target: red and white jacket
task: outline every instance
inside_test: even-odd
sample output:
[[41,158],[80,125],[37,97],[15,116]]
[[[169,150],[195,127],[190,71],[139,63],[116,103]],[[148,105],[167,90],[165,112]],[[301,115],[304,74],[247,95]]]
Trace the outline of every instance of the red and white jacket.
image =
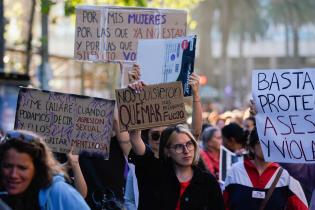
[[[258,171],[253,163],[249,159],[245,159],[244,162],[239,162],[233,165],[227,175],[225,182],[225,189],[223,194],[225,203],[226,209],[231,210],[254,210],[258,209],[272,183],[280,167],[277,163],[270,163],[263,173],[259,175]],[[308,210],[308,205],[303,191],[299,182],[289,175],[290,174],[284,169],[274,191],[267,204],[264,210],[280,210],[284,209],[289,210]]]

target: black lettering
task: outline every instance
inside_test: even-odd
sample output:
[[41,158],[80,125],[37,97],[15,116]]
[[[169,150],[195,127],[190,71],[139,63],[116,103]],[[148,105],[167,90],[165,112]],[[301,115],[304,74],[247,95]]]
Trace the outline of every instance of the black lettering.
[[108,15],[108,19],[107,17],[108,21],[106,22],[111,23],[117,24],[119,23],[123,23],[124,19],[123,21],[123,17],[121,13],[110,13],[109,11]]
[[290,74],[289,72],[285,72],[281,74],[281,77],[286,80],[287,80],[288,84],[287,86],[283,87],[282,88],[282,89],[286,89],[290,87],[291,83],[291,81],[286,77],[284,76]]
[[[315,123],[307,118],[313,116],[311,115],[305,115],[304,118],[306,121],[312,124],[315,129]],[[311,131],[306,132],[308,133],[315,133],[315,130]]]
[[269,108],[271,111],[272,113],[273,111],[274,110],[270,107],[273,106],[277,111],[278,112],[279,112],[278,107],[273,104],[275,101],[275,96],[272,94],[267,94]]
[[83,16],[82,14],[83,20],[82,18],[83,24],[86,20],[88,23],[94,23],[94,22],[98,23],[98,20],[96,18],[96,12],[94,11],[83,11]]
[[92,35],[90,27],[77,27],[77,37],[88,38],[88,37],[92,37]]
[[155,106],[156,120],[157,121],[161,121],[162,120],[162,116],[160,112],[160,105],[159,104],[155,104],[154,108]]
[[142,122],[139,118],[139,116],[141,108],[138,106],[141,106],[141,103],[136,103],[135,106],[135,119],[137,120],[135,120],[137,124],[140,124]]
[[289,115],[289,117],[292,129],[294,134],[305,134],[305,132],[297,132],[295,129],[295,125],[296,125],[298,124],[294,123],[292,118],[297,117],[299,117],[299,115]]
[[303,85],[303,89],[304,89],[306,84],[309,83],[310,83],[311,86],[314,91],[314,87],[310,77],[307,71],[305,74],[304,84]]
[[303,72],[293,72],[291,73],[296,75],[297,89],[299,89],[299,81],[300,83],[299,79],[300,81],[299,76],[301,74],[303,74]]
[[272,85],[275,84],[277,85],[278,91],[280,91],[280,88],[276,73],[274,72],[272,76],[272,80],[270,84],[269,90],[273,89],[272,88]]
[[[148,118],[149,114],[149,106],[144,106],[146,107],[141,107],[141,110],[142,122],[144,122],[146,118],[144,117],[147,116]],[[151,121],[150,117],[149,120]]]
[[282,135],[288,135],[292,132],[291,127],[279,119],[285,117],[283,116],[278,116],[277,118],[279,122],[289,129],[290,130],[286,133],[279,133]]
[[[303,155],[300,147],[298,143],[294,140],[293,139],[290,143],[290,148],[292,155],[295,159],[301,159]],[[296,148],[296,150],[291,148],[294,146],[292,146],[293,142],[295,146],[296,145],[297,150]],[[299,154],[297,155],[294,154],[294,151],[299,151]]]
[[313,107],[306,107],[305,105],[309,103],[311,101],[304,99],[307,97],[313,97],[313,95],[311,94],[307,94],[309,95],[302,95],[302,99],[303,109],[306,110],[313,110]]
[[[127,106],[123,105],[121,107],[120,105],[119,112],[119,118],[122,125],[127,129],[128,129],[130,121],[131,121],[131,114]],[[128,120],[124,122],[123,119],[125,118]]]
[[[290,106],[290,102],[289,99],[284,95],[282,94],[278,96],[278,100],[277,103],[279,107],[282,111],[286,111],[289,110]],[[282,107],[282,105],[286,105],[288,107],[284,108]],[[285,101],[280,99],[285,99],[286,102],[283,102]]]
[[[266,117],[265,124],[264,132],[264,136],[266,136],[266,133],[267,129],[272,128],[275,134],[278,135],[276,130],[274,126],[269,118],[270,117]],[[269,121],[270,126],[267,126],[267,125]]]
[[116,97],[117,95],[116,99],[118,103],[123,103],[121,102],[126,103],[126,97],[122,95],[125,95],[125,91],[117,91]]
[[[260,106],[261,106],[264,113],[265,113],[265,109],[264,108],[268,103],[267,97],[264,95],[258,95],[259,100],[260,104]],[[264,98],[264,102],[263,100]]]
[[270,142],[268,139],[266,144],[262,139],[260,141],[262,144],[263,145],[267,148],[267,154],[269,158],[270,156]]
[[301,95],[290,95],[289,97],[294,99],[294,105],[295,109],[294,107],[295,111],[297,111],[297,98],[301,97]]
[[279,147],[274,140],[273,143],[276,148],[281,154],[283,157],[284,159],[286,155],[285,152],[284,146],[284,142],[283,140],[282,145],[280,149]]
[[286,148],[291,159],[292,159],[292,155],[291,155],[289,147],[288,142],[285,137],[285,142],[284,140],[286,147]]

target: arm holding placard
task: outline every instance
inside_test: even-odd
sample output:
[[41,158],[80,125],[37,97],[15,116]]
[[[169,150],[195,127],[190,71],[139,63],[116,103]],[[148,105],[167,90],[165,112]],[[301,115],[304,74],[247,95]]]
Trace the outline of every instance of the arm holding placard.
[[132,148],[136,155],[137,155],[141,156],[145,154],[146,148],[146,147],[141,137],[141,131],[139,130],[133,130],[129,132],[131,144],[132,144]]
[[[131,148],[129,133],[126,131],[120,132],[119,127],[119,120],[118,113],[117,104],[116,104],[114,112],[114,121],[113,128],[116,134],[117,139],[123,152],[125,156],[128,156],[129,152],[130,152]],[[132,84],[137,82],[140,78],[140,69],[139,65],[135,64],[132,67],[132,69],[128,71],[128,75],[129,83],[133,83],[128,87],[133,88],[135,88],[135,85]],[[138,91],[136,90],[135,90],[136,92]]]
[[134,64],[131,70],[129,72],[128,70],[128,75],[129,83],[132,83],[140,79],[141,75],[140,68],[138,64]]
[[197,140],[202,130],[202,111],[201,100],[199,94],[200,78],[196,73],[192,73],[190,76],[189,81],[189,85],[191,86],[192,90],[193,101],[192,110],[193,110],[192,115],[192,133]]
[[119,127],[119,122],[118,113],[117,104],[115,105],[114,114],[114,119],[113,128],[115,132],[117,139],[119,143],[120,147],[122,150],[125,156],[129,156],[128,155],[131,149],[131,143],[130,145],[129,135],[127,131],[120,132]]
[[139,80],[137,81],[136,81],[128,85],[128,87],[135,91],[135,93],[139,93],[144,89],[142,88],[146,85],[145,84],[143,81]]
[[77,190],[82,196],[84,198],[86,198],[87,194],[87,185],[83,176],[79,163],[79,159],[78,155],[75,155],[71,152],[73,152],[73,148],[72,147],[70,151],[67,155],[68,159],[68,166],[72,169],[74,178],[74,185]]
[[[145,154],[146,148],[146,147],[141,137],[141,131],[139,130],[133,130],[129,132],[130,138],[131,143],[133,151],[136,153],[134,154],[140,155],[140,156]],[[133,89],[136,93],[140,93],[145,85],[142,81],[137,81],[133,83],[128,85],[129,88]]]

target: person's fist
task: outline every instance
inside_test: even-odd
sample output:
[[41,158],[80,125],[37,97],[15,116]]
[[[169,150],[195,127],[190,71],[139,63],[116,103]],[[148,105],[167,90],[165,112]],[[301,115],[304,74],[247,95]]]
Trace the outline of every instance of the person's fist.
[[198,75],[194,72],[190,75],[188,83],[191,86],[192,90],[192,91],[194,95],[199,93],[200,79],[199,75]]
[[141,74],[139,65],[135,64],[134,64],[131,70],[128,71],[128,74],[129,82],[133,82],[139,80],[140,80],[140,78]]
[[141,81],[136,81],[128,85],[129,88],[133,90],[137,93],[140,93],[143,89],[145,85],[143,81],[139,80]]

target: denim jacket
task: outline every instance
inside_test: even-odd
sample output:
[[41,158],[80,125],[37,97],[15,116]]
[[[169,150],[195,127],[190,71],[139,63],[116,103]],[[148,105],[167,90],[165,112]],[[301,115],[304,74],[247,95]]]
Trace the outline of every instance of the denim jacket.
[[75,209],[86,210],[90,210],[89,206],[86,203],[81,195],[70,185],[66,183],[64,178],[63,175],[59,174],[59,175],[54,175],[52,184],[48,187],[44,189],[41,189],[39,193],[39,199],[40,209],[43,210],[66,210]]

